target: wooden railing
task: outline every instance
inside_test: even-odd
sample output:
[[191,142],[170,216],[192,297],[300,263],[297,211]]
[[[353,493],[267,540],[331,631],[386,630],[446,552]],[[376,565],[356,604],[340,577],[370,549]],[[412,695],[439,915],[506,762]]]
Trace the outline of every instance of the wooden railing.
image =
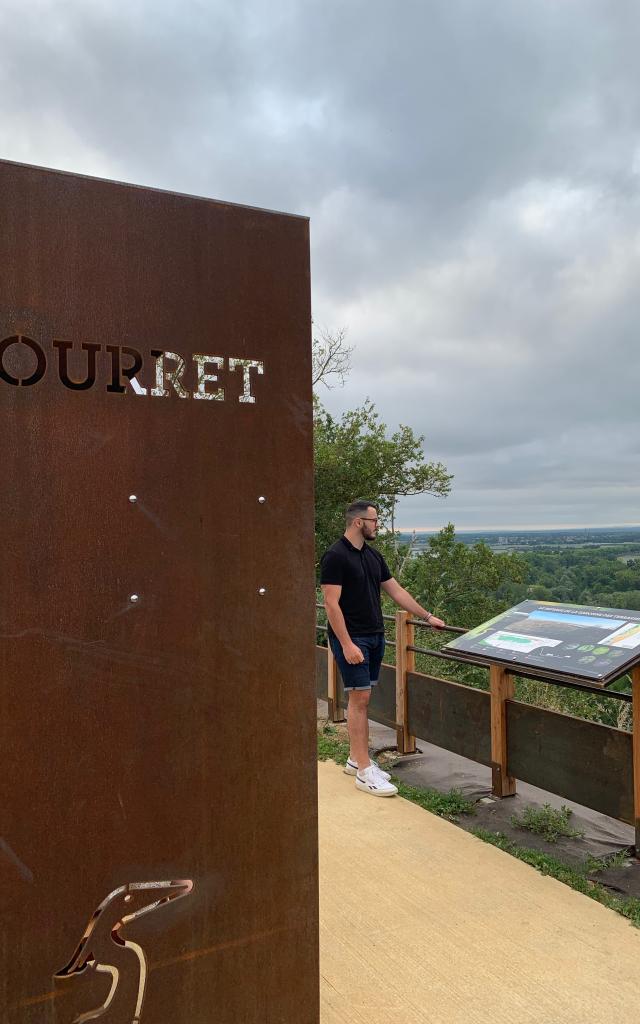
[[[415,653],[450,661],[452,654],[415,645],[415,628],[431,629],[424,622],[412,620],[406,612],[400,611],[384,620],[395,621],[395,639],[386,642],[395,648],[395,666],[383,663],[378,684],[373,688],[369,708],[369,718],[396,730],[398,753],[415,753],[417,737],[492,768],[492,792],[500,798],[515,794],[518,779],[635,826],[636,850],[640,854],[640,667],[632,670],[632,695],[605,690],[603,695],[622,701],[633,701],[633,733],[518,701],[514,697],[514,679],[509,669],[499,664],[489,665],[489,692],[444,678],[416,671]],[[327,701],[330,721],[343,722],[347,701],[330,647],[316,646],[316,694]],[[463,629],[446,626],[446,632],[465,633]]]

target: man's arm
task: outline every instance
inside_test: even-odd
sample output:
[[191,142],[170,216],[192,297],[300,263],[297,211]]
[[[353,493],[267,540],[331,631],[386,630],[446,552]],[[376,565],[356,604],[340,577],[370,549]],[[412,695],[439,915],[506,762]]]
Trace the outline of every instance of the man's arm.
[[352,641],[348,633],[342,610],[339,605],[339,601],[342,589],[341,585],[327,584],[322,584],[325,608],[329,622],[335,635],[342,647],[345,658],[349,664],[358,664],[365,660],[361,650]]
[[444,621],[438,618],[427,611],[393,578],[381,583],[381,587],[392,600],[404,610],[416,616],[424,619],[429,626],[440,629],[445,626]]

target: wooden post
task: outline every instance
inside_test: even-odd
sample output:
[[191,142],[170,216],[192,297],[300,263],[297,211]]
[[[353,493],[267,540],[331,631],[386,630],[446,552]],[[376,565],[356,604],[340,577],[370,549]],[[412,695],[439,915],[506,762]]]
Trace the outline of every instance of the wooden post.
[[507,773],[507,746],[506,701],[514,698],[514,685],[512,677],[507,668],[493,663],[490,667],[491,706],[491,747],[493,794],[500,797],[510,796],[516,794],[516,780]]
[[408,726],[408,692],[407,673],[415,671],[415,652],[406,649],[414,644],[414,626],[409,623],[409,614],[405,611],[398,611],[395,616],[396,634],[396,706],[397,744],[398,754],[411,754],[416,753],[416,743],[415,736],[411,735]]
[[633,720],[632,724],[633,732],[632,738],[633,756],[633,782],[634,804],[635,840],[635,857],[640,860],[640,665],[631,670],[632,688],[632,712]]
[[338,703],[338,682],[337,665],[329,643],[327,649],[327,683],[328,705],[328,716],[331,722],[335,723],[344,722],[345,718],[343,712]]

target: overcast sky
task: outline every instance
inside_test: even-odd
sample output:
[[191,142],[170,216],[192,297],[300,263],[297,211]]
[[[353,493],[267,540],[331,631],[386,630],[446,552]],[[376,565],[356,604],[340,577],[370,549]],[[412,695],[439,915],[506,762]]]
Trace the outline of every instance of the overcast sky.
[[335,413],[372,398],[390,428],[404,422],[425,436],[426,457],[444,462],[455,477],[449,499],[409,498],[401,505],[400,526],[434,528],[453,520],[457,527],[640,524],[638,319],[640,311],[640,5],[629,0],[235,0],[3,1],[0,10],[0,157],[309,215],[311,219],[314,320],[330,329],[345,327],[356,352],[346,388],[322,396]]

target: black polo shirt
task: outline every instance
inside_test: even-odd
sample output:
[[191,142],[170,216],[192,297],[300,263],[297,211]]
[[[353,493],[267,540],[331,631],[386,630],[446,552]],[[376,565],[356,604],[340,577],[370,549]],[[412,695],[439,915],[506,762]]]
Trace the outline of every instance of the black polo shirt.
[[380,595],[380,585],[393,577],[384,559],[379,552],[365,543],[359,551],[344,535],[323,554],[321,561],[321,584],[340,585],[342,589],[339,604],[344,616],[348,633],[351,637],[373,635],[384,631]]

